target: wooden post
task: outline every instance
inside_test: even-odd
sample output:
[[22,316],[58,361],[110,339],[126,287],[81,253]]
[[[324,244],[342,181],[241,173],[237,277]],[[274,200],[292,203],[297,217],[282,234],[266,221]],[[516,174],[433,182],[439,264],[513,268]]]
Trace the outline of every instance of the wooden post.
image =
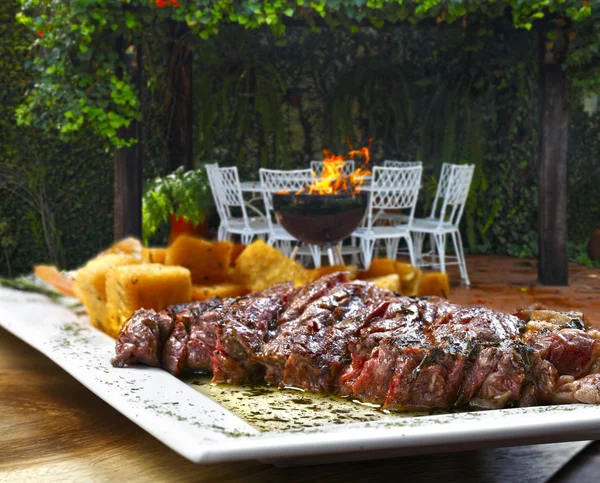
[[188,32],[188,27],[180,22],[173,25],[171,30],[174,38],[171,47],[168,78],[169,84],[170,101],[167,112],[172,113],[171,121],[169,125],[168,146],[168,168],[170,172],[181,166],[186,170],[193,169],[193,123],[192,88],[192,78],[193,55],[185,36]]
[[[119,136],[125,139],[133,139],[137,141],[133,146],[116,150],[114,161],[114,239],[117,241],[128,236],[132,236],[142,239],[142,199],[144,152],[141,122],[133,121],[128,127],[121,130]],[[127,57],[128,70],[140,98],[142,90],[142,75],[141,52],[134,46],[129,46],[126,53]],[[123,53],[121,42],[117,42],[119,51]]]
[[568,285],[567,218],[567,149],[569,114],[567,109],[565,88],[566,82],[565,74],[562,66],[567,48],[567,37],[564,30],[564,22],[559,19],[551,22],[557,34],[557,38],[552,45],[547,44],[547,28],[540,29],[539,36],[540,128],[540,141],[538,150],[539,176],[539,201],[538,224],[539,250],[538,277],[540,283],[547,285]]

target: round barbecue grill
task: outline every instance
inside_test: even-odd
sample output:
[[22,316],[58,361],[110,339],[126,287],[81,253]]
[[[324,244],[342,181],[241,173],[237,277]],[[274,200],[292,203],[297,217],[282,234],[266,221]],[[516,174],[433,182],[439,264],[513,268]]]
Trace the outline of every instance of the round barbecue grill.
[[[282,227],[295,238],[308,244],[321,246],[325,245],[330,251],[339,242],[350,235],[360,223],[365,213],[368,202],[368,193],[364,192],[355,193],[323,194],[315,194],[273,193],[273,207],[278,220]],[[338,252],[339,261],[343,262]]]

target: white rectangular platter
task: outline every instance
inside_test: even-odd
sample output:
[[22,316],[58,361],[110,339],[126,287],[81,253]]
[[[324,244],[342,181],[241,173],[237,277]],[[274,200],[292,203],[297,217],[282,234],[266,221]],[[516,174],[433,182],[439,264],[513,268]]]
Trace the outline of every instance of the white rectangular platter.
[[[287,425],[285,429],[266,430],[255,422],[266,409],[258,404],[254,419],[245,420],[190,385],[157,368],[141,367],[119,369],[111,367],[110,360],[114,353],[114,340],[91,326],[87,318],[41,295],[4,288],[0,288],[0,325],[48,357],[106,402],[175,451],[194,462],[201,463],[250,460],[282,464],[294,464],[365,459],[412,454],[455,451],[478,448],[551,442],[592,440],[600,438],[600,405],[572,405],[416,416],[388,414],[358,422],[350,418],[317,424],[317,418],[309,424],[302,423]],[[228,390],[228,386],[218,386],[221,393]],[[238,391],[236,398],[241,399],[244,392]],[[302,394],[302,398],[310,398],[311,394]]]

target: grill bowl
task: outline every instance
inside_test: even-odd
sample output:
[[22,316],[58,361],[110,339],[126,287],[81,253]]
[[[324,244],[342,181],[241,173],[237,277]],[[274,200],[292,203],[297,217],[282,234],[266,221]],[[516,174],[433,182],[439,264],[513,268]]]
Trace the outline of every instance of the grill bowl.
[[350,194],[343,194],[327,195],[309,194],[273,193],[273,207],[278,220],[282,227],[295,238],[306,243],[315,245],[334,244],[349,236],[360,223],[365,213],[368,202],[368,193],[364,192]]

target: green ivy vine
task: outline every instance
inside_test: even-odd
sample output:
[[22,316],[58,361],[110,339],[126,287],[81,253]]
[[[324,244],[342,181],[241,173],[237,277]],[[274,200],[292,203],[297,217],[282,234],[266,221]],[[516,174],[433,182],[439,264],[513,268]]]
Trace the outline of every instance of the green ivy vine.
[[[386,23],[404,22],[413,24],[421,21],[465,25],[484,17],[493,18],[509,15],[515,28],[531,30],[536,22],[544,19],[567,24],[572,50],[566,65],[573,86],[580,89],[596,89],[600,83],[597,74],[597,58],[600,34],[598,26],[598,0],[585,1],[543,0],[492,0],[485,2],[473,0],[250,0],[233,2],[229,0],[21,0],[22,10],[18,15],[19,20],[36,34],[32,47],[36,53],[33,65],[38,79],[17,111],[18,123],[58,130],[61,136],[67,137],[86,128],[115,147],[129,146],[133,140],[120,137],[120,131],[141,116],[139,94],[124,73],[131,61],[132,46],[151,42],[167,30],[166,24],[170,21],[184,22],[196,38],[207,39],[216,34],[225,24],[237,24],[249,29],[267,27],[277,34],[283,33],[290,19],[300,20],[315,29],[323,27],[344,27],[354,31],[366,24],[379,28]],[[553,39],[548,37],[547,48],[553,49]],[[465,47],[477,48],[477,43]],[[125,46],[121,53],[117,45]]]

